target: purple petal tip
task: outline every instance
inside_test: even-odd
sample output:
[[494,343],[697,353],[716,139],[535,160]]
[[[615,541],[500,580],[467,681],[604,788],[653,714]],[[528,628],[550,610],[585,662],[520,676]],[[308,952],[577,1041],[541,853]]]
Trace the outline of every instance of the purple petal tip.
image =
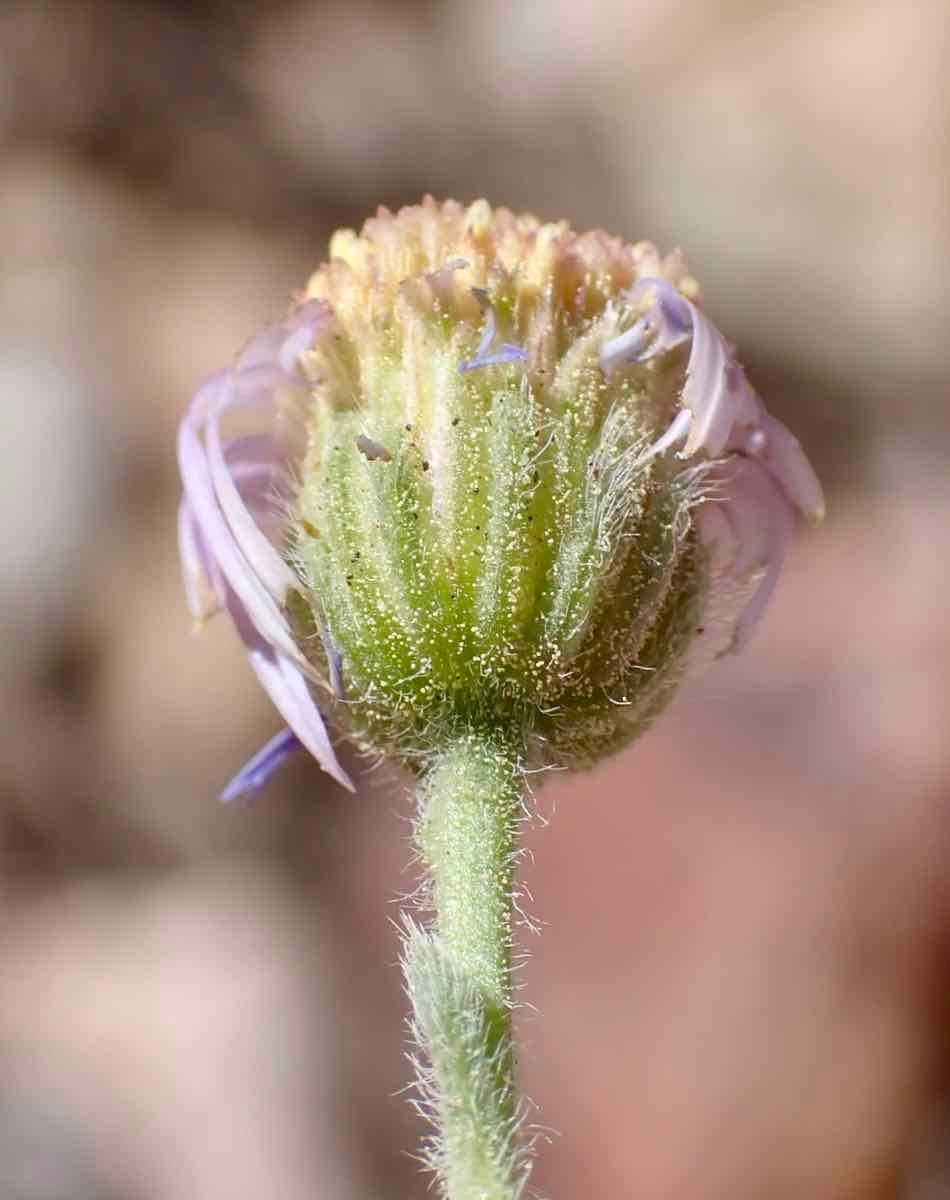
[[247,799],[261,790],[272,776],[285,762],[302,748],[302,743],[290,729],[284,729],[272,738],[234,777],[220,795],[220,800],[225,803],[231,803],[240,799]]
[[[460,362],[458,370],[463,373],[494,365],[503,365],[527,361],[528,355],[524,349],[512,343],[502,343],[497,350],[491,350],[496,335],[497,321],[494,309],[489,306],[482,336],[473,358]],[[478,294],[481,289],[472,289]],[[484,303],[488,303],[486,296]]]

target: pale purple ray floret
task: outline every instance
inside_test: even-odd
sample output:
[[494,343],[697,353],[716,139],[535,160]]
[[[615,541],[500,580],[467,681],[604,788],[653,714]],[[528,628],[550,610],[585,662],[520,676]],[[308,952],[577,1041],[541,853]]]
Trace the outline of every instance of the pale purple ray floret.
[[[726,340],[695,304],[685,298],[666,280],[644,277],[627,295],[628,304],[637,309],[647,302],[646,310],[629,329],[603,343],[600,354],[602,371],[609,377],[624,366],[647,363],[689,339],[691,345],[678,409],[666,431],[647,448],[637,461],[642,465],[678,446],[682,460],[705,459],[716,463],[708,472],[709,498],[696,509],[698,535],[710,551],[713,590],[730,591],[741,598],[727,649],[741,649],[764,611],[779,576],[790,543],[796,510],[816,525],[824,516],[824,499],[820,483],[798,441],[783,424],[767,412]],[[760,578],[751,596],[739,586],[756,573]]]
[[[253,669],[289,728],[266,745],[226,787],[221,798],[229,801],[258,789],[297,746],[304,746],[332,777],[352,791],[352,783],[337,759],[310,687],[310,666],[297,645],[288,620],[285,602],[299,581],[282,552],[283,524],[295,462],[293,416],[304,412],[309,391],[298,361],[331,319],[327,306],[318,300],[301,304],[283,324],[269,327],[255,337],[231,369],[213,376],[195,395],[178,432],[178,457],[184,492],[179,514],[179,544],[186,598],[198,623],[225,609],[234,621]],[[242,413],[263,431],[226,440],[221,430],[224,418]]]
[[220,796],[222,801],[229,802],[250,796],[262,789],[273,774],[290,758],[304,747],[292,730],[285,728],[268,741],[261,750],[248,761],[238,774],[233,777]]
[[459,371],[466,372],[494,365],[503,365],[527,360],[527,353],[523,348],[511,343],[503,343],[496,349],[492,349],[497,333],[497,319],[494,309],[488,305],[483,333],[473,358],[459,363]]

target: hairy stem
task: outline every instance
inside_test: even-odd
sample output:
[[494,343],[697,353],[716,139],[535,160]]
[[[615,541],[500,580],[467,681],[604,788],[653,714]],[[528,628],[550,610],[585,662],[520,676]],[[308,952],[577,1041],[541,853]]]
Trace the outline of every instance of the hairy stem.
[[428,1147],[428,1159],[448,1200],[515,1200],[524,1194],[529,1166],[527,1153],[518,1136],[519,1112],[513,1077],[514,1065],[511,1024],[511,964],[513,892],[517,833],[524,786],[515,755],[488,737],[471,734],[460,737],[433,761],[420,784],[419,848],[430,875],[434,922],[428,930],[407,924],[405,967],[408,992],[413,1006],[413,1030],[420,1055],[420,1090],[436,1131]]

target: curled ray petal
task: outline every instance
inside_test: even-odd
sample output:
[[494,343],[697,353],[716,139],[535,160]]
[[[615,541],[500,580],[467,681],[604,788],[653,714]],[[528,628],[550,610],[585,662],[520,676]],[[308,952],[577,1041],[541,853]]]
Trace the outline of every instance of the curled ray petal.
[[223,451],[225,459],[232,472],[239,473],[245,468],[258,469],[268,467],[277,474],[282,469],[286,458],[286,453],[281,439],[269,433],[264,434],[253,434],[231,439],[223,443]]
[[641,317],[626,331],[604,342],[600,350],[600,360],[601,368],[608,377],[620,366],[631,361],[641,361],[642,353],[649,344],[652,326],[647,317]]
[[724,450],[738,448],[733,444],[738,428],[744,438],[759,425],[764,411],[761,401],[748,383],[741,365],[736,362],[731,348],[716,328],[693,303],[684,297],[666,280],[651,277],[639,280],[627,296],[633,303],[651,289],[655,300],[644,318],[654,333],[651,343],[638,353],[636,361],[644,361],[671,348],[690,335],[692,339],[681,403],[693,413],[693,420],[684,453],[690,458],[701,450],[710,458],[717,458]]
[[275,474],[273,468],[254,467],[244,464],[234,468],[233,475],[249,513],[262,532],[277,549],[286,546],[286,519],[288,500],[280,491],[280,486],[283,482],[283,475]]
[[639,280],[627,294],[629,304],[636,304],[649,294],[652,298],[647,310],[630,329],[605,343],[601,350],[601,367],[608,376],[620,365],[636,362],[643,363],[677,346],[692,333],[691,307],[668,282],[652,277],[646,277]]
[[734,541],[733,560],[730,569],[733,575],[741,576],[763,567],[772,550],[776,528],[776,514],[791,517],[791,507],[767,472],[760,464],[748,459],[735,458],[723,464],[718,473],[721,484],[718,502],[731,528]]
[[267,742],[244,766],[231,780],[219,796],[222,802],[229,803],[260,791],[271,777],[285,762],[302,748],[302,744],[292,730],[284,729]]
[[270,398],[273,391],[283,384],[290,383],[299,386],[306,383],[299,366],[300,354],[312,348],[319,326],[330,322],[329,310],[323,301],[314,300],[300,306],[283,324],[268,326],[253,337],[240,355],[234,367],[235,387],[243,397],[250,398],[259,392],[261,398]]
[[765,412],[762,419],[762,425],[765,436],[765,447],[761,457],[772,475],[791,502],[812,524],[819,524],[825,515],[825,502],[823,490],[815,472],[796,437],[775,417]]
[[509,343],[504,343],[497,351],[477,357],[459,364],[459,371],[466,372],[493,365],[504,365],[516,362],[526,361],[528,356],[526,351],[522,348]]
[[641,363],[647,362],[651,359],[676,347],[689,337],[689,333],[684,333],[660,316],[650,322],[653,335],[651,343],[636,356],[635,361]]
[[322,299],[313,298],[304,301],[296,306],[281,325],[286,332],[292,333],[305,325],[310,326],[315,334],[320,325],[329,325],[333,318],[332,312],[328,303]]
[[770,523],[765,522],[763,513],[754,511],[743,493],[739,498],[732,496],[723,501],[723,512],[730,526],[733,542],[733,555],[729,571],[735,578],[742,578],[763,567],[772,551],[772,543],[770,537]]
[[318,631],[327,659],[331,688],[337,697],[344,700],[347,698],[343,675],[343,660],[342,655],[333,640],[329,630],[325,625],[321,625]]
[[732,349],[728,350],[729,360],[726,372],[726,385],[732,394],[736,405],[736,430],[749,430],[758,428],[765,413],[764,405],[747,378],[743,366],[736,361]]
[[731,650],[738,653],[744,649],[766,610],[779,580],[784,563],[787,546],[779,553],[775,553],[766,563],[763,576],[751,598],[742,610],[736,628]]
[[683,296],[679,292],[674,286],[665,280],[656,280],[658,287],[658,299],[669,334],[680,338],[688,336],[693,326],[697,310],[695,306]]
[[295,380],[303,378],[300,372],[299,359],[302,354],[313,347],[318,321],[311,321],[301,325],[289,334],[280,346],[277,361],[280,368],[287,376]]
[[311,694],[307,679],[297,665],[279,652],[273,656],[277,669],[277,674],[268,688],[269,694],[304,746],[318,762],[322,769],[349,791],[355,791],[354,785],[338,760],[332,745],[321,713]]
[[646,276],[639,278],[628,294],[628,298],[632,303],[641,300],[643,296],[652,294],[653,302],[651,309],[655,321],[668,327],[670,335],[689,336],[692,330],[693,318],[693,307],[668,280],[655,276]]
[[488,305],[484,331],[473,358],[459,363],[458,370],[463,373],[493,365],[503,365],[527,360],[528,356],[524,349],[511,343],[503,343],[496,351],[490,351],[497,332],[497,321],[494,309]]
[[321,713],[313,698],[307,680],[298,665],[260,638],[239,605],[234,605],[230,610],[243,642],[252,668],[277,709],[301,743],[327,773],[348,790],[355,791],[354,786],[339,762],[331,744]]
[[681,409],[663,435],[654,442],[634,463],[634,467],[642,466],[672,447],[687,438],[692,421],[692,413],[687,409]]
[[[732,644],[729,648],[737,653],[743,650],[766,610],[779,579],[793,534],[794,517],[791,509],[784,501],[784,497],[780,497],[781,503],[775,509],[772,515],[769,549],[761,564],[761,578],[739,615]],[[740,584],[744,577],[738,576]]]
[[707,666],[735,648],[737,629],[745,609],[754,595],[762,576],[755,573],[743,578],[733,574],[736,552],[736,535],[733,523],[727,517],[722,504],[709,501],[698,506],[694,515],[698,535],[709,556],[707,593],[703,605],[702,623],[690,652],[689,662],[691,670]]
[[726,516],[722,505],[710,497],[696,507],[695,514],[695,524],[701,541],[711,556],[711,569],[713,574],[730,569],[735,560],[735,529]]
[[731,594],[739,600],[735,614],[735,628],[728,649],[739,651],[744,647],[763,614],[780,575],[793,534],[795,511],[767,469],[755,460],[738,458],[720,468],[720,490],[717,498],[703,503],[697,514],[697,530],[702,541],[712,551],[714,566],[712,588]]
[[285,514],[290,492],[288,475],[278,439],[262,435],[256,435],[225,444],[224,452],[230,473],[243,501],[257,524],[269,538],[273,532],[278,535],[271,540],[282,545]]
[[178,462],[185,493],[191,507],[200,536],[209,556],[240,601],[250,620],[263,638],[294,658],[300,658],[286,619],[274,600],[246,561],[221,510],[205,448],[199,433],[206,420],[208,409],[224,382],[219,375],[207,382],[195,396],[179,428],[178,441]]
[[[225,601],[225,584],[214,558],[208,550],[186,494],[180,504],[178,514],[178,542],[185,590],[189,608],[197,621],[204,621],[222,608]],[[224,448],[232,475],[243,499],[260,524],[265,521],[269,510],[275,507],[284,473],[276,460],[271,463],[243,460],[231,445]]]
[[248,437],[235,439],[223,445],[224,459],[245,504],[265,498],[265,488],[270,486],[270,496],[276,500],[284,500],[287,496],[290,481],[287,466],[287,452],[283,447],[283,440],[273,437],[268,433],[255,433]]
[[494,308],[489,305],[487,309],[483,333],[475,354],[476,359],[483,357],[488,351],[495,337],[497,321]]
[[287,378],[274,360],[236,367],[230,374],[230,380],[235,398],[235,404],[243,407],[268,406],[276,409],[276,398],[278,390],[286,386],[288,382]]
[[245,347],[236,360],[235,370],[241,372],[259,367],[272,367],[275,363],[282,344],[287,336],[285,328],[279,325],[271,325],[259,330]]
[[693,315],[694,340],[687,368],[687,381],[682,401],[701,419],[694,426],[695,446],[685,448],[689,455],[701,448],[709,457],[715,458],[729,448],[737,430],[746,432],[759,426],[764,410],[762,402],[749,383],[741,366],[735,359],[732,349],[712,323],[690,302],[683,300]]
[[231,473],[223,448],[220,431],[220,420],[222,413],[235,404],[232,388],[226,385],[220,389],[209,407],[207,426],[207,456],[216,496],[237,544],[249,565],[268,592],[281,603],[285,598],[288,590],[296,586],[296,579],[290,568],[258,525],[249,511]]
[[267,326],[259,331],[249,342],[237,360],[237,369],[242,370],[259,366],[279,365],[282,352],[289,339],[305,328],[310,330],[314,337],[320,324],[328,324],[332,318],[329,306],[324,300],[312,299],[299,304],[288,316],[285,321]]
[[284,472],[277,464],[266,462],[237,461],[229,466],[231,475],[244,502],[249,508],[269,499],[276,499],[279,486],[285,478]]
[[196,622],[202,623],[218,612],[224,605],[224,584],[213,557],[208,554],[190,504],[186,495],[181,501],[178,512],[178,543],[184,589],[189,610]]
[[681,402],[694,413],[690,435],[685,448],[686,455],[690,457],[702,448],[712,457],[717,457],[725,445],[732,430],[736,413],[735,404],[726,387],[727,354],[723,340],[709,323],[694,310],[693,340],[687,367],[687,377]]

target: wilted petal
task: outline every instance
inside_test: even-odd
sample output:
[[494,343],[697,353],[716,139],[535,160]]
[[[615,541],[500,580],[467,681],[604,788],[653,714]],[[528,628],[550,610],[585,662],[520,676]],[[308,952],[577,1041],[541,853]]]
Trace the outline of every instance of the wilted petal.
[[206,421],[210,405],[215,402],[225,380],[218,375],[208,382],[196,395],[179,429],[178,446],[179,467],[185,492],[206,552],[238,598],[248,617],[263,638],[294,658],[301,658],[291,634],[286,618],[245,558],[221,510],[205,447],[199,433]]
[[525,350],[511,343],[504,343],[495,351],[490,351],[497,332],[497,321],[494,309],[488,306],[483,334],[473,358],[459,363],[459,372],[466,372],[493,365],[502,365],[520,361],[526,361],[528,356]]
[[328,326],[332,319],[329,307],[323,300],[309,300],[295,308],[284,322],[266,327],[257,332],[237,359],[235,371],[240,373],[259,367],[272,371],[276,369],[294,383],[300,380],[298,365],[299,354],[312,347],[320,327]]
[[736,457],[710,473],[717,486],[713,497],[701,504],[696,514],[696,526],[700,539],[711,553],[711,607],[715,612],[731,611],[733,629],[725,649],[738,651],[744,647],[765,610],[780,575],[793,534],[794,510],[767,469],[755,460]]
[[760,457],[792,503],[812,524],[819,524],[825,516],[825,502],[823,490],[815,472],[796,437],[777,419],[764,412],[762,420],[762,428],[765,438]]
[[[306,676],[307,664],[291,633],[282,602],[297,580],[278,549],[280,505],[287,497],[290,463],[285,442],[275,435],[278,404],[287,396],[307,399],[298,365],[300,355],[313,345],[320,324],[329,319],[326,304],[316,301],[302,305],[284,324],[263,330],[250,342],[232,371],[214,377],[197,393],[179,430],[178,454],[185,495],[180,516],[179,536],[186,591],[193,611],[204,616],[226,603],[247,651],[253,669],[291,729],[266,746],[224,791],[227,800],[258,787],[296,745],[303,745],[336,780],[352,790],[352,784],[336,758]],[[272,431],[225,441],[220,426],[225,415],[238,409],[259,409]]]
[[[178,543],[186,600],[196,622],[203,623],[225,606],[226,588],[216,561],[209,551],[186,493],[181,502],[178,514]],[[235,440],[225,447],[225,457],[241,498],[264,529],[267,525],[269,513],[277,497],[283,474],[276,440],[268,437],[254,436]]]
[[333,641],[328,628],[321,626],[319,632],[327,659],[331,688],[337,697],[344,700],[347,698],[343,677],[343,660],[342,655]]
[[669,349],[686,335],[692,339],[680,409],[667,429],[639,460],[644,463],[682,443],[682,456],[688,459],[700,453],[713,460],[727,453],[759,459],[794,507],[815,524],[824,516],[824,499],[820,483],[797,439],[775,418],[768,414],[728,343],[695,304],[685,298],[666,279],[644,278],[627,295],[632,304],[651,292],[651,306],[629,331],[605,342],[601,349],[601,366],[608,375],[622,363],[643,362]]
[[230,802],[261,790],[270,778],[285,762],[302,748],[302,744],[292,730],[284,729],[272,738],[233,778],[222,792],[219,798],[224,802]]
[[[653,290],[653,299],[646,313],[636,321],[630,329],[604,342],[600,350],[601,368],[608,377],[622,365],[643,362],[673,348],[690,336],[692,329],[692,318],[686,303],[676,290],[667,284],[664,288]],[[628,303],[635,304],[657,284],[665,281],[650,278],[640,280],[627,295]]]
[[707,321],[696,319],[693,308],[693,337],[681,403],[693,414],[689,436],[683,452],[688,458],[702,449],[711,457],[717,457],[729,438],[737,417],[737,410],[727,384],[728,356],[724,341]]
[[283,323],[282,328],[291,334],[306,326],[311,330],[314,339],[320,329],[329,327],[334,319],[331,307],[325,300],[312,298],[303,301],[294,308]]
[[283,323],[266,327],[256,334],[238,357],[233,372],[236,382],[243,380],[245,388],[257,386],[271,389],[283,381],[300,386],[304,381],[299,365],[300,356],[313,347],[320,332],[332,323],[332,313],[323,301],[311,300],[299,306]]
[[247,645],[249,660],[259,679],[277,709],[304,746],[326,772],[350,792],[356,789],[340,764],[330,741],[322,715],[311,694],[307,680],[299,667],[285,656],[265,645]]
[[[257,406],[263,407],[268,418],[276,411],[276,400],[279,390],[287,386],[289,381],[275,362],[266,362],[244,367],[238,366],[228,374],[228,379],[234,393],[232,407],[251,408]],[[297,388],[296,381],[292,387]]]
[[234,370],[241,371],[260,366],[272,368],[275,362],[281,345],[286,336],[283,327],[271,325],[258,330],[238,356]]
[[184,588],[189,609],[196,622],[203,623],[223,607],[225,601],[224,584],[214,559],[208,553],[200,533],[191,505],[186,496],[181,501],[178,512],[178,543]]
[[236,484],[222,445],[220,426],[221,416],[230,408],[240,404],[232,388],[226,384],[218,392],[210,406],[207,428],[207,453],[210,470],[218,501],[238,546],[251,569],[274,599],[283,603],[287,593],[297,583],[294,574],[259,526],[247,507]]
[[265,435],[255,435],[233,440],[224,445],[224,455],[228,468],[241,497],[246,506],[260,509],[269,499],[278,504],[286,497],[288,483],[285,456],[278,439]]
[[650,344],[654,333],[654,327],[646,317],[641,317],[626,331],[604,342],[600,351],[600,361],[602,370],[609,377],[622,365],[640,361],[643,353]]
[[710,458],[718,457],[726,447],[735,428],[757,428],[763,410],[761,403],[749,384],[728,343],[698,307],[684,297],[664,279],[641,279],[630,294],[633,301],[650,289],[655,297],[646,318],[656,331],[655,339],[641,357],[646,358],[663,352],[685,336],[691,336],[692,340],[681,404],[692,413],[693,419],[684,452],[689,458],[701,450]]
[[644,465],[652,459],[664,453],[669,449],[683,441],[688,435],[693,416],[687,409],[683,409],[676,416],[671,424],[663,435],[653,443],[647,449],[636,461],[634,465],[638,467]]
[[308,682],[300,666],[262,638],[236,596],[232,594],[228,600],[228,608],[248,656],[251,665],[276,708],[301,743],[327,773],[350,791],[355,790],[348,776],[339,763],[329,739],[322,715],[312,696]]
[[511,343],[503,343],[498,350],[466,361],[459,364],[459,370],[465,372],[493,365],[504,365],[516,362],[523,362],[527,360],[527,354],[525,350]]

